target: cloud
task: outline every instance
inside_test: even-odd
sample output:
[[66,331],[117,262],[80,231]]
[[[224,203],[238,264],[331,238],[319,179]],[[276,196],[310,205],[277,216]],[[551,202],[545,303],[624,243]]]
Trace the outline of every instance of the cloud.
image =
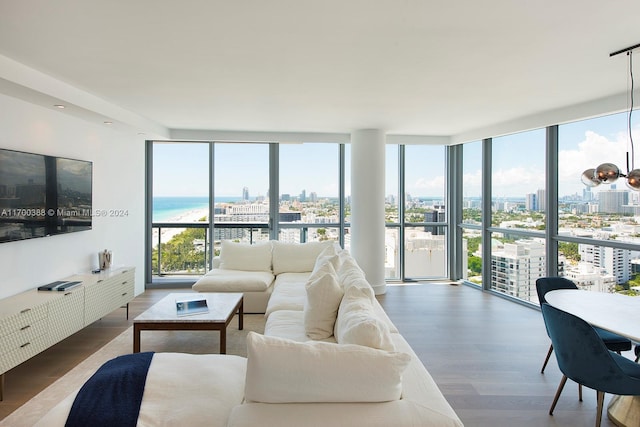
[[443,197],[445,190],[445,177],[442,175],[432,177],[428,178],[420,177],[414,182],[412,186],[407,186],[406,191],[414,196],[426,195],[431,196]]

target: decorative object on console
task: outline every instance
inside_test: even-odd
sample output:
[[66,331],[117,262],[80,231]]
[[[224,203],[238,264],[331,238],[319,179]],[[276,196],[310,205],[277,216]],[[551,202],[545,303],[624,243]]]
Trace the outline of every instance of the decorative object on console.
[[56,281],[51,283],[38,287],[38,291],[66,291],[81,285],[83,283],[80,281]]
[[99,253],[98,256],[100,268],[102,270],[106,270],[110,268],[112,264],[112,251],[105,249],[104,251]]

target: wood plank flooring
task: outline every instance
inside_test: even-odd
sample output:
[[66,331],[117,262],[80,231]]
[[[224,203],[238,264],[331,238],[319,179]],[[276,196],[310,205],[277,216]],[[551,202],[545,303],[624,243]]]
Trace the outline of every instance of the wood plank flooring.
[[[458,415],[467,427],[534,426],[595,426],[596,399],[594,390],[585,389],[583,402],[578,401],[577,386],[569,380],[552,417],[547,413],[561,375],[553,357],[544,374],[538,373],[550,344],[539,311],[469,287],[438,283],[387,286],[387,294],[378,297],[390,317],[421,359]],[[178,289],[150,289],[135,298],[130,305],[129,321],[125,317],[125,309],[119,309],[7,373],[5,381],[5,400],[0,403],[0,420],[6,416],[131,325],[133,318],[170,292],[190,291],[189,287]],[[614,426],[604,414],[602,427]]]

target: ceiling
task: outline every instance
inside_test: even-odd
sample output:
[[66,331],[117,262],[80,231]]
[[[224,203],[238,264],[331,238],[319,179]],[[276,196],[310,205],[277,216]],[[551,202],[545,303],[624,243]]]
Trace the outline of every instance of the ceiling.
[[[281,132],[348,133],[358,129],[377,128],[396,135],[477,136],[485,129],[530,117],[540,117],[540,124],[549,119],[548,111],[570,111],[573,106],[586,104],[603,105],[597,113],[626,108],[628,64],[626,54],[610,58],[608,53],[640,43],[640,1],[551,0],[525,1],[503,0],[472,1],[384,0],[101,0],[0,0],[0,90],[13,96],[70,102],[86,113],[96,112],[158,129]],[[599,99],[620,99],[619,105]]]

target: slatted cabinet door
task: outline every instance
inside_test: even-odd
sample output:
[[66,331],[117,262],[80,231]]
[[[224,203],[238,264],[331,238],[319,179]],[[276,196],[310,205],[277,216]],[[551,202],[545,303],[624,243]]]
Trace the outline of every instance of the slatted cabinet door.
[[93,282],[85,281],[85,326],[101,318],[107,314],[124,305],[131,301],[134,296],[134,276],[135,268],[127,267],[101,273]]
[[0,301],[0,373],[3,373],[39,353],[49,346],[48,331],[48,304],[49,298],[45,295],[40,295],[35,291],[14,296],[9,299]]
[[81,286],[64,292],[60,292],[58,296],[49,303],[49,334],[52,345],[66,338],[84,327],[84,287]]

